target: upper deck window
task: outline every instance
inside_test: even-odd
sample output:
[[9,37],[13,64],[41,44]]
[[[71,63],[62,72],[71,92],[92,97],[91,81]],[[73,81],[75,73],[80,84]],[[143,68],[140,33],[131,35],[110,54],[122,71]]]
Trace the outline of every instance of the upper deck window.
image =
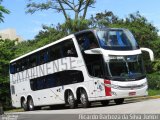
[[139,48],[137,43],[131,32],[129,30],[115,29],[111,29],[108,31],[97,31],[97,33],[99,40],[100,46],[105,49],[114,50],[134,50]]
[[94,34],[95,33],[89,32],[84,32],[86,33],[82,33],[76,36],[78,43],[80,47],[81,51],[92,49],[97,48],[99,48],[99,45],[97,40]]

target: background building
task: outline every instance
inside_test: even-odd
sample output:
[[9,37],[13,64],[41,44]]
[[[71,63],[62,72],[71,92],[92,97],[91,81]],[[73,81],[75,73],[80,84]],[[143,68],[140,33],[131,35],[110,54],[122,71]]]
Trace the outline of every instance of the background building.
[[17,38],[18,41],[16,42],[20,42],[24,39],[22,37],[16,34],[16,30],[14,29],[9,28],[9,29],[0,30],[0,35],[1,39],[2,39],[6,40],[4,39],[16,40]]

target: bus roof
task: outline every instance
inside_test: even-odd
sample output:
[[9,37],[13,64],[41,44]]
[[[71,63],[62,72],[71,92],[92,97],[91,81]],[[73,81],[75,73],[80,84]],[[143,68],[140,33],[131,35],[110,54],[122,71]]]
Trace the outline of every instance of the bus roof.
[[102,31],[115,30],[128,30],[124,28],[110,28],[104,27],[106,28],[100,28],[90,29],[84,30],[74,33],[75,36],[79,35],[83,33],[89,32]]
[[105,27],[107,28],[99,28],[91,29],[83,30],[79,32],[69,35],[63,38],[48,44],[44,46],[30,52],[21,56],[10,61],[10,63],[14,62],[28,56],[37,52],[44,49],[49,47],[53,45],[68,39],[73,38],[73,37],[86,32],[92,32],[102,30],[102,31],[105,30],[125,30],[125,28],[109,28]]
[[10,63],[12,63],[23,58],[33,54],[39,51],[49,47],[53,45],[63,41],[74,37],[74,34],[70,34],[72,35],[69,35],[63,38],[48,44],[44,46],[30,52],[25,54],[10,61]]

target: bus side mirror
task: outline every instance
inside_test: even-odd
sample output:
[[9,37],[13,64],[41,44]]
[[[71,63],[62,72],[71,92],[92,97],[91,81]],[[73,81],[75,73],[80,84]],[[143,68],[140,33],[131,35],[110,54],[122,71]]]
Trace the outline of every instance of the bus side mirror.
[[153,61],[154,61],[154,54],[152,50],[148,48],[140,48],[142,52],[143,51],[148,52],[150,57],[150,60]]

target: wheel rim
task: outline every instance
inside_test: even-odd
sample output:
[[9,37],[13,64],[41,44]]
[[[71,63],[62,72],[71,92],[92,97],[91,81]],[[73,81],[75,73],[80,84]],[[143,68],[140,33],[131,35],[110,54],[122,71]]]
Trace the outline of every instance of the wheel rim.
[[80,100],[82,104],[85,104],[86,103],[86,99],[85,94],[81,94],[81,96]]
[[70,94],[68,98],[68,102],[71,106],[73,104],[74,100],[73,96],[71,95]]
[[24,104],[26,104],[24,100],[23,99],[22,106],[24,109],[26,105]]
[[31,99],[29,102],[29,108],[32,109],[33,109],[33,103]]

